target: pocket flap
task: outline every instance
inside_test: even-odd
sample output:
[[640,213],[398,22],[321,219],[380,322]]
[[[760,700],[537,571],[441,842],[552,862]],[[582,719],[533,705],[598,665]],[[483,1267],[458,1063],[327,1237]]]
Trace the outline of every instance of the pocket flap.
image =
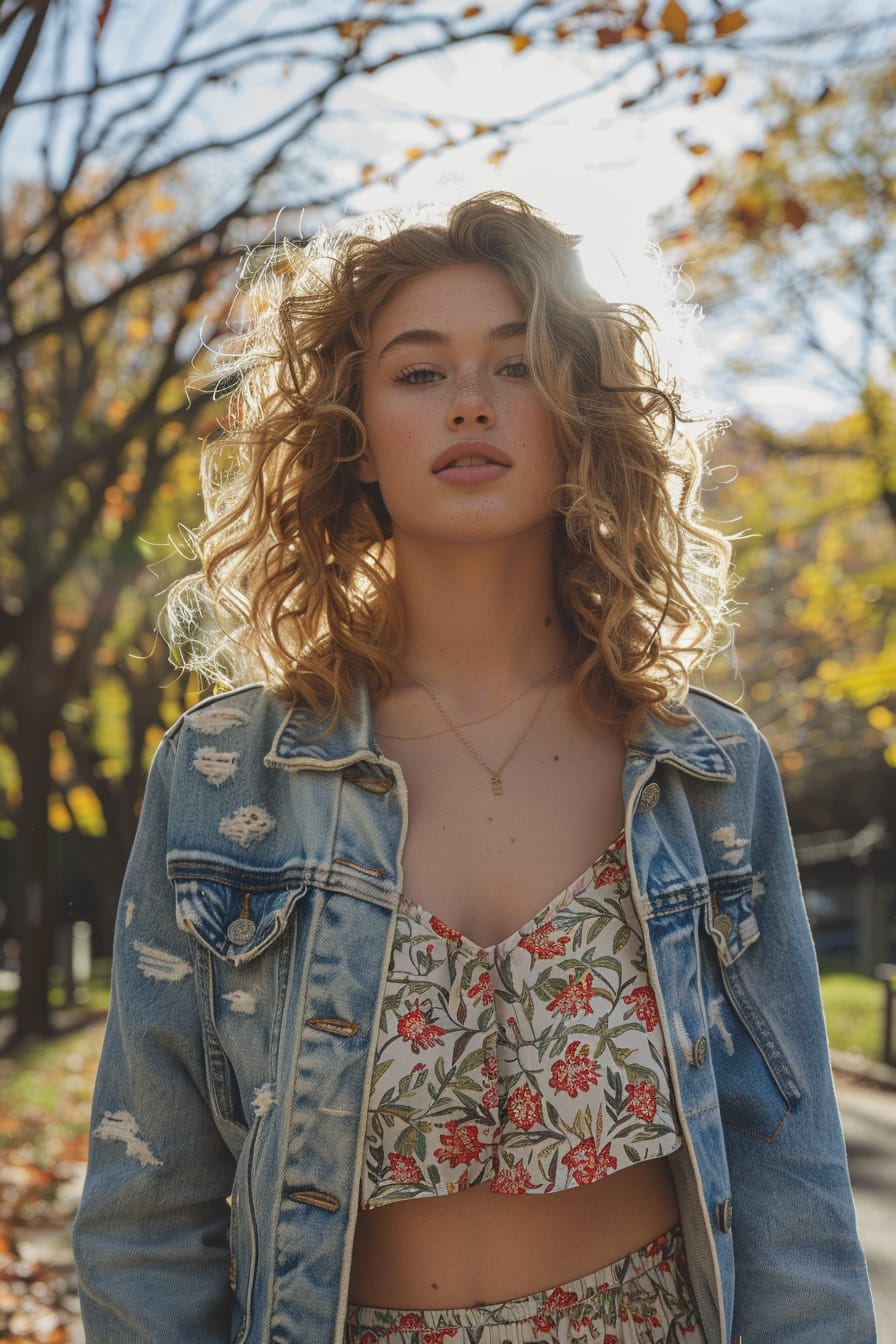
[[257,874],[252,876],[229,875],[227,879],[199,877],[174,878],[178,926],[195,937],[216,956],[234,966],[238,966],[255,958],[281,936],[286,927],[295,903],[307,890],[307,885],[280,878],[282,885],[272,885],[270,874],[261,883]]
[[755,900],[759,894],[758,879],[753,875],[710,878],[710,901],[706,908],[705,918],[707,930],[717,950],[719,958],[724,965],[732,965],[752,943],[759,938],[760,932],[754,911]]

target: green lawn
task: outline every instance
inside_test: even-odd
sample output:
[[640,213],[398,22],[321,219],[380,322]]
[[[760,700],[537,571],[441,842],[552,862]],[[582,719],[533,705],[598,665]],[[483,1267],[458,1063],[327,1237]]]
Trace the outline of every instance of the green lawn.
[[856,973],[823,969],[821,976],[822,995],[831,1048],[846,1051],[857,1051],[872,1060],[881,1061],[883,1054],[883,1008],[885,991],[882,983]]

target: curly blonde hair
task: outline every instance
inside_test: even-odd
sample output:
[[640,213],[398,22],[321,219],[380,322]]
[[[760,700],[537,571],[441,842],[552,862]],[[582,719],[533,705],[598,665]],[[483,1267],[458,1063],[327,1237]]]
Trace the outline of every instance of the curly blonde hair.
[[640,305],[607,302],[587,283],[576,248],[581,240],[560,230],[524,201],[508,193],[485,193],[458,203],[440,223],[389,211],[299,244],[287,240],[250,254],[242,277],[250,317],[243,330],[217,350],[211,378],[230,399],[227,424],[203,449],[202,480],[207,520],[193,538],[203,570],[173,586],[167,605],[168,632],[182,659],[224,686],[255,678],[307,704],[327,720],[349,711],[357,678],[366,674],[377,691],[391,686],[392,655],[402,655],[406,628],[390,548],[391,524],[377,485],[362,485],[353,466],[366,447],[361,408],[361,374],[374,315],[405,281],[440,266],[481,262],[503,273],[528,315],[527,357],[535,387],[552,414],[563,483],[555,492],[554,583],[570,639],[576,699],[591,721],[619,720],[632,727],[648,707],[666,718],[676,717],[693,668],[709,659],[724,632],[731,544],[701,517],[702,450],[719,426],[707,417],[698,435],[684,429],[702,422],[682,409],[679,385],[660,368],[653,317]]

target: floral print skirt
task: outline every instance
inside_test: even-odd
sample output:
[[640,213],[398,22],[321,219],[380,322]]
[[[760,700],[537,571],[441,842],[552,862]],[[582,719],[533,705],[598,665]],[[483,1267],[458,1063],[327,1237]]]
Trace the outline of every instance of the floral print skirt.
[[687,1276],[681,1228],[676,1227],[644,1247],[603,1268],[566,1283],[508,1301],[474,1307],[442,1307],[422,1310],[349,1304],[344,1337],[346,1344],[477,1344],[705,1344]]

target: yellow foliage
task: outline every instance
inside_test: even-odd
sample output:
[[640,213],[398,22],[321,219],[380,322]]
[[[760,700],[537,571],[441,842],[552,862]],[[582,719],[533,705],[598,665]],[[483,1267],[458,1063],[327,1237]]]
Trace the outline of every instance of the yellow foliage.
[[871,726],[879,731],[885,731],[893,726],[896,722],[896,716],[884,705],[878,704],[869,709],[867,716],[868,721]]
[[715,34],[718,37],[729,35],[746,25],[749,21],[742,11],[738,9],[725,12],[716,19],[714,24]]
[[684,43],[687,39],[687,32],[689,24],[689,18],[686,12],[676,0],[669,0],[660,17],[660,27],[670,34],[675,42]]
[[63,800],[57,792],[52,792],[48,795],[47,804],[47,818],[49,826],[56,832],[65,833],[72,829],[72,820]]
[[78,785],[69,790],[67,796],[69,806],[80,833],[97,837],[105,835],[107,828],[102,806],[94,791],[87,785]]

